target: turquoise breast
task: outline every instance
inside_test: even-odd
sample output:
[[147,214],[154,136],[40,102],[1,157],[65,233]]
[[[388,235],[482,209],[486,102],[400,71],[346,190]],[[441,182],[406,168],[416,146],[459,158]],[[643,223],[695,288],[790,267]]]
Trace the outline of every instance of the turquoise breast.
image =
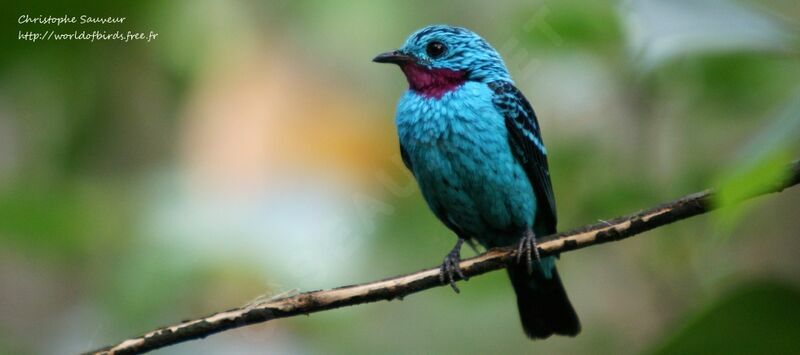
[[427,98],[410,91],[406,92],[399,102],[396,121],[400,142],[406,151],[423,196],[436,215],[446,224],[477,240],[487,247],[512,244],[518,240],[520,232],[533,224],[536,202],[534,191],[522,167],[516,162],[508,142],[508,133],[502,116],[497,112],[492,101],[492,92],[484,83],[468,82],[455,90],[447,93],[439,99]]

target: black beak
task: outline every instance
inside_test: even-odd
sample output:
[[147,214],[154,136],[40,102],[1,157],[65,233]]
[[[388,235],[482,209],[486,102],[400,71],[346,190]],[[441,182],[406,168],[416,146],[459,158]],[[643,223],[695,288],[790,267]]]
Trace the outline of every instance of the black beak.
[[392,63],[397,64],[414,61],[414,57],[409,55],[404,54],[396,50],[394,51],[388,52],[380,54],[373,59],[373,62],[380,63]]

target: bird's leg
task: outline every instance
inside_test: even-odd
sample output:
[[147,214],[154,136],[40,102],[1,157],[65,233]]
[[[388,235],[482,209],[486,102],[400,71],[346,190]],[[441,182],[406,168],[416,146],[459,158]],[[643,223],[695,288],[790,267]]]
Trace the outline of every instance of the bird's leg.
[[445,257],[440,269],[440,273],[439,277],[442,284],[446,284],[446,280],[456,293],[460,292],[456,285],[454,275],[458,275],[461,279],[466,281],[468,279],[463,273],[460,267],[460,252],[464,239],[459,238],[456,244],[450,252]]
[[537,264],[541,262],[540,254],[536,242],[536,237],[532,229],[528,228],[525,231],[519,242],[516,255],[517,263],[521,263],[523,254],[525,254],[528,273],[531,274],[533,270],[532,251],[536,258]]

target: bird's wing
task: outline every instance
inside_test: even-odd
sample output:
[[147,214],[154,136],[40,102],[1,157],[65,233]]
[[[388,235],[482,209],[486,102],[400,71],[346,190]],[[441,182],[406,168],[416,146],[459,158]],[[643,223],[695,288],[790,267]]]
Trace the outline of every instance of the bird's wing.
[[496,81],[488,84],[494,92],[493,103],[505,118],[505,124],[509,133],[509,144],[517,160],[524,168],[537,196],[538,204],[535,226],[545,230],[549,233],[555,233],[557,221],[555,201],[548,166],[546,152],[542,139],[537,119],[532,107],[526,98],[512,83],[505,81]]

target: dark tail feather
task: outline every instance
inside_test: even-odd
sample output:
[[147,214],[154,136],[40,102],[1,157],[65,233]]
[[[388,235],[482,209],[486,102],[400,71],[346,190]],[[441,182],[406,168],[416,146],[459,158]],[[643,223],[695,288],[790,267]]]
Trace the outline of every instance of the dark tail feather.
[[514,265],[508,268],[508,272],[517,297],[518,307],[523,328],[528,337],[535,339],[543,339],[555,334],[561,335],[574,336],[580,332],[580,323],[576,313],[571,304],[554,265],[552,273],[552,278],[548,279],[538,270],[534,270],[532,274],[527,274],[527,266],[523,265]]

